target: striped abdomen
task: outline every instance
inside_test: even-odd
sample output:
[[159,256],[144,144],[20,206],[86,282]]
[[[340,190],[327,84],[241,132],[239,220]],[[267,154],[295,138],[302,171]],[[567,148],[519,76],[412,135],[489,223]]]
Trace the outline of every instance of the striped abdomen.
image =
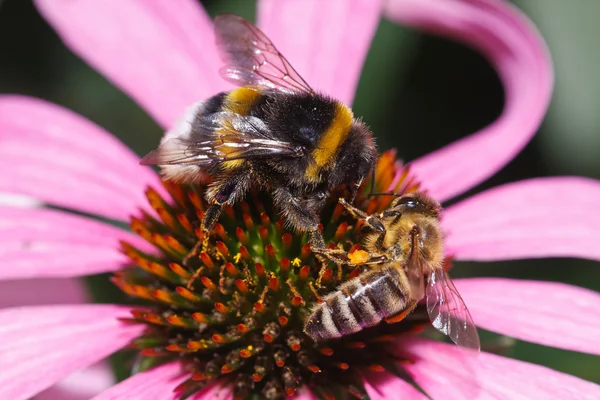
[[368,271],[341,285],[337,291],[329,294],[313,310],[305,324],[304,332],[316,341],[320,341],[340,337],[380,323],[382,319],[393,316],[398,314],[414,303],[409,294],[408,283],[403,272],[387,265],[384,269]]

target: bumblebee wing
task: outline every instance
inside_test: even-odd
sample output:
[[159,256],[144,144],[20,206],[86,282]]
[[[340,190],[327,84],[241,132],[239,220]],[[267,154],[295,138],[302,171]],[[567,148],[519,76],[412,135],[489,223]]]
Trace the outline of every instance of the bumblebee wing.
[[240,159],[262,158],[269,157],[300,157],[303,153],[303,148],[292,143],[275,139],[261,120],[251,116],[243,116],[230,112],[218,112],[198,119],[194,122],[191,132],[171,139],[162,144],[143,158],[140,163],[144,165],[188,165],[207,166],[222,162]]
[[233,15],[222,15],[215,18],[214,25],[217,46],[225,65],[220,71],[223,78],[239,86],[255,85],[288,93],[304,92],[313,93],[312,89],[294,69],[284,56],[280,53],[264,33],[243,18]]
[[426,290],[427,306],[428,313],[433,326],[441,332],[449,336],[454,343],[460,346],[480,351],[480,343],[477,330],[468,309],[453,283],[443,268],[439,268],[430,274]]
[[213,151],[213,145],[209,142],[199,142],[182,136],[170,139],[162,144],[156,149],[147,154],[139,163],[143,165],[196,165],[200,166],[214,164],[214,157],[210,156]]

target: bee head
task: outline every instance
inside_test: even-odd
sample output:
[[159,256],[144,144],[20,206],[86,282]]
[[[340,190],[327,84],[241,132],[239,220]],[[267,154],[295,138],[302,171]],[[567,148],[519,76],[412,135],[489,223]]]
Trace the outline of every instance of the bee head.
[[420,215],[437,219],[439,219],[439,215],[441,210],[441,205],[436,201],[422,193],[418,192],[407,194],[397,198],[391,203],[390,209],[394,209],[403,214]]
[[341,147],[338,153],[336,161],[329,178],[329,187],[332,189],[342,184],[355,184],[362,181],[373,171],[377,156],[377,152],[372,134],[366,125],[360,121],[354,121],[350,129],[348,137]]
[[421,193],[411,193],[398,198],[394,200],[390,209],[394,209],[400,213],[399,221],[408,236],[407,241],[411,250],[411,254],[415,254],[419,257],[422,264],[430,268],[437,268],[443,261],[443,234],[439,222],[439,215],[441,208],[439,203]]

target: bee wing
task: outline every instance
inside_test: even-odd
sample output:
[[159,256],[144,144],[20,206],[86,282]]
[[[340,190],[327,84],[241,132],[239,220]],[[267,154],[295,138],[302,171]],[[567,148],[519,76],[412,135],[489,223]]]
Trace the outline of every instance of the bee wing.
[[294,69],[284,56],[280,53],[264,33],[243,18],[233,15],[222,15],[215,18],[214,25],[217,46],[225,65],[220,71],[223,78],[239,86],[255,85],[288,93],[304,92],[313,93],[312,89]]
[[206,166],[222,162],[240,159],[275,157],[298,157],[302,155],[302,147],[283,141],[274,139],[263,122],[258,118],[250,116],[244,116],[230,112],[218,112],[201,118],[195,121],[191,133],[170,139],[144,157],[140,163],[144,165],[189,165]]
[[185,137],[175,137],[163,143],[156,149],[147,154],[140,162],[141,165],[190,165],[205,166],[214,163],[216,156],[213,144],[207,141],[203,142],[195,141]]
[[477,330],[468,309],[453,283],[443,268],[439,268],[430,274],[426,290],[427,306],[428,313],[433,326],[441,332],[449,336],[454,343],[460,346],[480,351],[480,343]]

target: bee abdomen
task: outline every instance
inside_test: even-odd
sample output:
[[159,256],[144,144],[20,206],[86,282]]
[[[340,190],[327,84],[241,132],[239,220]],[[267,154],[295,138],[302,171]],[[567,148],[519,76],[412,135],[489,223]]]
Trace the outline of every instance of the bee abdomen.
[[357,332],[367,327],[377,325],[384,318],[395,315],[404,310],[407,304],[407,298],[400,285],[400,278],[398,272],[392,269],[385,271],[374,271],[363,274],[341,285],[339,290],[326,296],[323,301],[314,308],[305,325],[304,332],[316,341],[331,339]]

